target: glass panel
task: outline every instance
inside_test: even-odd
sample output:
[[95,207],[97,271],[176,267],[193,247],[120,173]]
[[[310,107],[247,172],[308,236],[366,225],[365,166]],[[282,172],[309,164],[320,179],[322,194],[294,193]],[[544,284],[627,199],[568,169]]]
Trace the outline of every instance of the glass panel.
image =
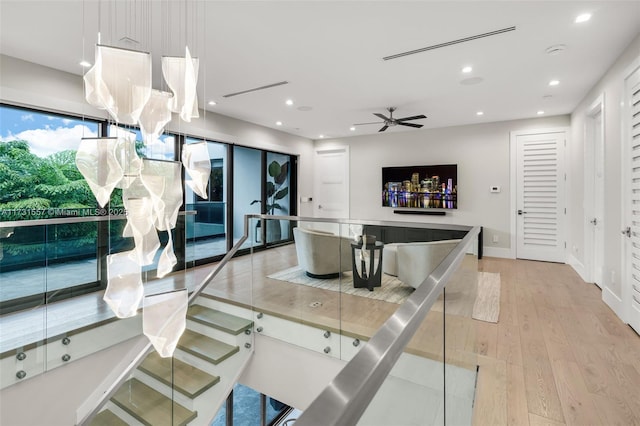
[[483,353],[483,348],[478,346],[477,330],[488,330],[486,321],[497,322],[500,294],[499,286],[500,282],[499,274],[480,271],[477,255],[477,244],[475,239],[471,244],[465,257],[445,287],[444,301],[446,343],[445,352],[445,369],[446,401],[444,413],[448,424],[471,424],[477,379],[478,353]]
[[[234,245],[244,234],[244,216],[248,214],[260,214],[261,206],[261,150],[235,146],[233,148],[234,155],[233,180],[233,239]],[[250,239],[245,242],[242,248],[247,248],[254,244],[262,244],[262,222],[256,222],[250,234]]]
[[[453,274],[442,293],[424,320],[361,418],[358,424],[375,425],[400,424],[437,425],[452,424],[471,424],[477,369],[476,357],[474,353],[474,321],[471,315],[476,297],[478,266],[475,254],[468,254]],[[387,410],[392,405],[395,410]]]
[[43,372],[46,367],[46,355],[43,344],[47,336],[47,315],[45,307],[46,295],[46,226],[27,226],[20,227],[0,228],[0,328],[2,335],[0,342],[0,353],[3,359],[9,357],[15,359],[15,365],[5,364],[7,368],[0,369],[0,389]]
[[[207,187],[207,200],[194,193],[189,185],[185,185],[186,211],[196,211],[196,215],[187,215],[187,229],[186,236],[187,240],[186,253],[186,261],[194,261],[224,254],[227,250],[226,228],[227,166],[227,145],[213,142],[207,142],[207,148],[211,165],[211,172]],[[199,139],[187,138],[186,143],[202,143]]]
[[[341,302],[344,298],[343,291],[353,289],[350,273],[352,267],[350,241],[348,237],[343,237],[339,225],[316,222],[299,222],[294,225],[285,222],[284,227],[292,226],[295,243],[253,253],[253,307],[258,314],[255,324],[263,334],[335,357],[341,357],[341,331],[340,312]],[[253,219],[252,226],[257,222]]]
[[[280,215],[285,216],[290,214],[290,156],[288,155],[267,152],[267,175],[266,179],[267,191],[267,197],[266,212],[270,215]],[[267,243],[276,242],[282,240],[288,240],[290,237],[290,232],[287,221],[266,221],[266,238]]]

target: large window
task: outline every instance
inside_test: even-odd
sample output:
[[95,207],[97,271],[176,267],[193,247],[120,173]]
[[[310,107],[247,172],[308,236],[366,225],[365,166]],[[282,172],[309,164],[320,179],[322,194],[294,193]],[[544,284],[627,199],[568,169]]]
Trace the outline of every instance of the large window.
[[[97,206],[95,198],[75,165],[75,153],[83,137],[94,137],[98,135],[99,123],[94,121],[0,105],[0,221],[36,220],[61,217],[94,215]],[[89,288],[96,289],[98,278],[97,253],[97,222],[86,223],[24,226],[0,229],[0,303],[4,313],[11,306],[26,307],[81,293]]]
[[[108,209],[99,209],[95,197],[75,163],[76,152],[83,138],[114,137],[116,128],[106,120],[98,121],[4,105],[0,105],[0,222],[24,221],[16,226],[0,228],[0,314],[106,288],[108,255],[133,249],[133,238],[125,236],[126,214],[122,197],[123,189],[116,187],[109,198]],[[295,215],[295,156],[172,134],[163,134],[155,141],[143,143],[140,131],[134,127],[119,127],[135,134],[135,150],[139,157],[158,161],[179,161],[177,148],[182,144],[205,143],[211,168],[205,199],[194,193],[188,183],[183,181],[185,214],[179,216],[176,228],[171,233],[179,269],[220,259],[244,233],[244,215],[249,214]],[[288,221],[261,221],[259,226],[250,230],[250,237],[245,246],[265,246],[292,240]],[[143,267],[145,281],[154,278],[161,250],[157,251],[155,262]],[[75,217],[67,223],[42,223],[39,219],[64,218]],[[169,234],[163,230],[159,234],[162,247],[167,244]],[[109,213],[107,218],[99,218],[105,211]],[[86,216],[79,223],[76,216]]]

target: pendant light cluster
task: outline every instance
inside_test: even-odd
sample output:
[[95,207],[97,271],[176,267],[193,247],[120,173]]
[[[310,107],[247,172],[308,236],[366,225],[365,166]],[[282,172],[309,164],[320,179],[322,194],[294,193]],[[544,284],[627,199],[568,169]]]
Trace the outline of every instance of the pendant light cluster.
[[178,262],[173,249],[172,230],[176,226],[179,209],[183,202],[181,171],[182,164],[189,178],[186,182],[196,194],[205,199],[211,167],[206,142],[182,145],[182,162],[140,158],[136,151],[136,134],[117,126],[121,124],[139,126],[144,144],[149,145],[157,141],[174,114],[187,123],[199,116],[196,90],[199,62],[197,58],[192,58],[187,46],[184,57],[161,57],[162,74],[170,92],[152,89],[152,59],[150,53],[96,44],[95,63],[84,76],[86,101],[94,107],[106,110],[116,124],[109,127],[110,138],[82,138],[76,157],[77,168],[85,178],[99,205],[103,208],[109,201],[113,190],[120,187],[127,216],[123,237],[132,237],[136,246],[132,250],[109,255],[107,259],[108,280],[104,299],[118,318],[135,316],[143,301],[143,330],[161,356],[171,356],[186,326],[186,313],[188,297],[186,289],[145,297],[142,279],[142,267],[153,263],[161,246],[158,231],[168,232],[168,242],[160,254],[157,270],[158,278],[166,276]]

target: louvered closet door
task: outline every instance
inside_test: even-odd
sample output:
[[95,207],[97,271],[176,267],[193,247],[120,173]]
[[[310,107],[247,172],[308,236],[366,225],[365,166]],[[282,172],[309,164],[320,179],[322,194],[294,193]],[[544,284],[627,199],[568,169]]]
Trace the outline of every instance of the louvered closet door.
[[629,160],[625,179],[627,180],[627,201],[625,209],[626,224],[629,228],[623,230],[625,245],[626,280],[623,284],[627,288],[623,290],[624,302],[627,306],[627,315],[628,323],[640,334],[640,68],[636,70],[626,81],[625,87],[627,106],[626,110],[629,115],[625,121],[630,127],[626,133],[628,137]]
[[517,170],[517,213],[516,258],[558,262],[565,262],[564,219],[565,215],[564,194],[565,177],[564,170],[564,154],[565,132],[518,135],[516,140]]

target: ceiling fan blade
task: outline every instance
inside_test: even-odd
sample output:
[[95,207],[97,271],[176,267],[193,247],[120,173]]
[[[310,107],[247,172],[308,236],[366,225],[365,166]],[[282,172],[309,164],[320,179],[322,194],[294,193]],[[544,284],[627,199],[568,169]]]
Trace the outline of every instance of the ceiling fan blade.
[[354,126],[363,125],[378,124],[385,123],[383,122],[370,122],[366,123],[357,123],[353,124]]
[[385,121],[385,122],[390,120],[390,119],[386,117],[382,114],[378,113],[374,113],[374,115]]
[[424,115],[415,115],[417,116],[413,116],[401,118],[395,119],[398,121],[404,121],[421,119],[428,118]]
[[410,127],[419,128],[423,127],[423,125],[410,123],[398,122],[397,124],[399,125],[406,126]]
[[389,126],[386,125],[382,127],[379,131],[380,132],[384,132]]

